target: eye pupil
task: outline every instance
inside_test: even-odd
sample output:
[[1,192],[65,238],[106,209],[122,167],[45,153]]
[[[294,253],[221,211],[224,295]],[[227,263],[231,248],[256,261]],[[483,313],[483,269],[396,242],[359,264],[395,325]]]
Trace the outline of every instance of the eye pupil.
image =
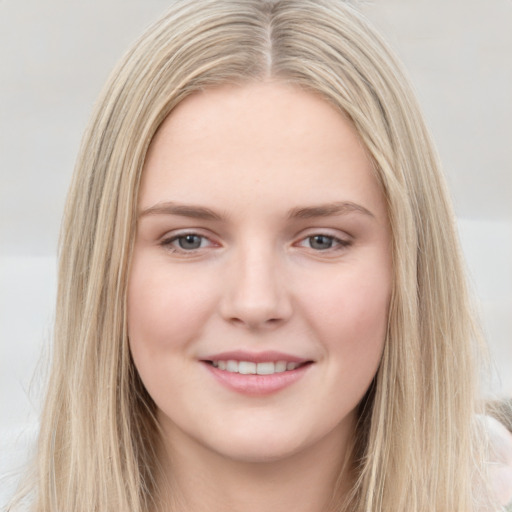
[[181,249],[189,250],[196,249],[200,248],[201,246],[202,237],[195,235],[191,234],[189,235],[185,235],[178,238],[178,243]]
[[333,241],[332,237],[330,237],[323,235],[317,235],[309,237],[309,241],[311,248],[319,250],[324,250],[329,249],[333,246]]

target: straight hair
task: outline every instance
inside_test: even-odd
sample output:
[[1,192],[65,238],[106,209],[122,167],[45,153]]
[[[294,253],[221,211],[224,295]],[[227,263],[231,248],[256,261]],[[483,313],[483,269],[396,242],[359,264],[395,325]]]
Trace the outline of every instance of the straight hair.
[[96,106],[82,143],[66,207],[60,241],[60,260],[52,368],[42,417],[36,465],[33,510],[40,512],[107,512],[124,510],[146,512],[158,509],[156,481],[159,431],[155,416],[155,406],[138,377],[128,349],[126,306],[127,283],[135,231],[139,184],[147,150],[162,121],[191,93],[228,83],[241,85],[256,81],[278,80],[320,95],[353,124],[373,163],[375,176],[385,196],[392,234],[393,284],[386,341],[379,370],[359,409],[355,440],[350,462],[355,478],[351,494],[342,501],[333,501],[333,510],[360,512],[471,512],[485,508],[483,449],[475,414],[479,411],[477,362],[483,351],[468,294],[453,214],[436,152],[407,78],[390,49],[354,8],[342,0],[200,0],[178,0],[131,48],[113,72]]

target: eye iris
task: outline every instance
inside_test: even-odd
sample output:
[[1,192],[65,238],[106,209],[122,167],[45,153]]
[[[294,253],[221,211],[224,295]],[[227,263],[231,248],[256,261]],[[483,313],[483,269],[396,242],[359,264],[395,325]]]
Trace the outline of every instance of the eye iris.
[[332,237],[330,237],[323,235],[316,235],[309,238],[311,248],[319,250],[324,250],[329,249],[333,246],[333,241]]
[[190,250],[196,249],[200,248],[202,239],[199,235],[186,235],[178,238],[178,243],[181,249]]

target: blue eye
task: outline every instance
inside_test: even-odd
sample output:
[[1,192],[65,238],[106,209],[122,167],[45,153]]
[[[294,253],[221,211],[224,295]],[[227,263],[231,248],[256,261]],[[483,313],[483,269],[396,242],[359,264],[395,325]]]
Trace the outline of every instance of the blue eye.
[[200,249],[205,247],[209,244],[209,240],[205,237],[197,234],[191,233],[185,233],[187,234],[178,235],[167,239],[162,241],[162,245],[168,248],[173,251],[180,252],[189,252]]
[[312,249],[319,250],[324,250],[331,249],[335,243],[335,238],[330,236],[322,235],[315,235],[307,238],[309,245]]
[[351,245],[351,241],[338,238],[338,237],[333,236],[319,233],[314,235],[308,236],[300,241],[298,245],[319,252],[323,251],[330,252],[340,250],[346,248]]
[[175,239],[181,249],[188,250],[192,250],[200,248],[202,245],[203,237],[197,235],[191,234],[178,237]]

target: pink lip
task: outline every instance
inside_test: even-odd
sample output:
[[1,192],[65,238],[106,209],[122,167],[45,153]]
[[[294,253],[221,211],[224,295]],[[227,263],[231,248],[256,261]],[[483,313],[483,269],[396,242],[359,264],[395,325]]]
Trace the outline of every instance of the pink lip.
[[[222,352],[221,353],[206,357],[201,360],[204,366],[220,384],[236,392],[252,396],[260,396],[275,393],[293,384],[303,377],[312,365],[310,360],[279,352],[271,351],[257,353],[241,351]],[[302,365],[295,369],[269,375],[248,375],[230,372],[214,367],[210,361],[224,361],[230,360],[241,361],[247,361],[256,363],[261,362],[273,362],[282,361],[298,363]]]
[[274,362],[283,361],[297,363],[304,363],[310,360],[288,354],[275,351],[255,352],[251,352],[240,350],[234,351],[224,352],[204,357],[200,360],[207,361],[225,361],[230,360],[241,361],[245,361],[257,363],[262,362]]

